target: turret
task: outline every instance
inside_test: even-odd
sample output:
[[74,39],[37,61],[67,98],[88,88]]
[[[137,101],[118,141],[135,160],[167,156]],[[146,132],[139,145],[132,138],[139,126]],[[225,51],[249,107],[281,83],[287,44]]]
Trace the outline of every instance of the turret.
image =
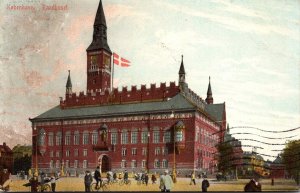
[[67,81],[66,86],[66,95],[71,95],[72,93],[72,86],[70,74],[70,70],[67,71],[69,72]]
[[179,86],[180,90],[184,92],[184,91],[187,87],[187,83],[185,81],[185,73],[186,75],[183,61],[183,56],[182,54],[181,66],[180,64],[179,75]]
[[207,104],[213,104],[212,89],[211,91],[210,77],[209,78],[209,83],[207,93],[207,98],[205,100]]

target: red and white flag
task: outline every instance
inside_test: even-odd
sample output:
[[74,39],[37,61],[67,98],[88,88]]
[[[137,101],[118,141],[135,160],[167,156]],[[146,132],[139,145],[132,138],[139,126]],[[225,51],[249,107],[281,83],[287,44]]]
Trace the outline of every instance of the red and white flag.
[[129,61],[126,59],[119,56],[118,54],[114,53],[113,54],[113,63],[122,67],[129,67],[130,65],[130,61]]

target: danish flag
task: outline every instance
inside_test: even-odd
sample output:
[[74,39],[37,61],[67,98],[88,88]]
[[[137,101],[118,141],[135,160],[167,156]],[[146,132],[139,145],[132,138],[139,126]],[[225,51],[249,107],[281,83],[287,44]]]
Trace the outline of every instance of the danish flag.
[[126,59],[119,56],[118,54],[114,53],[113,54],[113,63],[122,67],[129,67],[130,65],[130,61]]

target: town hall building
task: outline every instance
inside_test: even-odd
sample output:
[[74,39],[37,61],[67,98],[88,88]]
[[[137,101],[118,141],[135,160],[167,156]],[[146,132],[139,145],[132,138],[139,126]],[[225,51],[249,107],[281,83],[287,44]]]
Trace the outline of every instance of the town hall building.
[[93,170],[99,165],[102,172],[110,171],[140,171],[147,170],[151,172],[160,172],[166,169],[175,170],[183,175],[192,171],[202,172],[215,171],[217,162],[215,145],[224,139],[224,133],[226,129],[226,114],[225,103],[214,104],[210,80],[209,81],[206,99],[204,100],[187,86],[183,57],[179,66],[178,82],[151,84],[149,88],[142,84],[139,88],[134,85],[129,89],[125,86],[120,90],[111,87],[112,73],[112,52],[107,41],[107,27],[103,7],[100,0],[94,23],[94,30],[91,44],[87,48],[87,61],[86,65],[87,85],[86,92],[76,93],[72,91],[72,84],[70,72],[67,79],[65,97],[61,99],[59,104],[53,108],[30,120],[32,124],[32,138],[33,142],[32,167],[47,172],[61,171],[74,175],[82,173],[86,170]]

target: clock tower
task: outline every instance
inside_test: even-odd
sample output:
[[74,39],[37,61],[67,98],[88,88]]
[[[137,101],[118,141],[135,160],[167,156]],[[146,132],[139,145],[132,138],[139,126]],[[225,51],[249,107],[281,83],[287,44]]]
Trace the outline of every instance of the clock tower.
[[92,42],[87,49],[87,93],[104,92],[106,89],[111,90],[111,57],[112,53],[108,45],[107,40],[107,29],[105,17],[103,8],[101,0],[100,0],[96,16],[94,23],[94,27],[93,38]]

